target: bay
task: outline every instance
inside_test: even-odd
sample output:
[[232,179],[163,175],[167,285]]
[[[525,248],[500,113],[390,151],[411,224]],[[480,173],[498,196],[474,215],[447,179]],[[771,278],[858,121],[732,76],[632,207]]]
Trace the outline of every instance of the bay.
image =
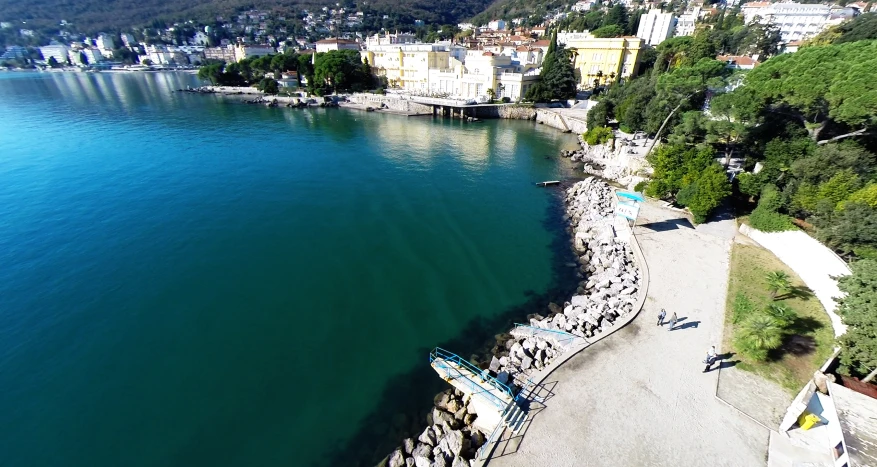
[[191,74],[0,73],[0,414],[0,464],[12,466],[289,466],[370,464],[402,434],[425,424],[422,417],[443,382],[428,368],[428,350],[439,344],[468,357],[514,320],[520,320],[569,286],[565,240],[555,191],[534,187],[533,182],[571,177],[571,166],[556,153],[575,144],[575,138],[531,122],[491,121],[476,124],[333,109],[272,109],[174,90],[199,84]]

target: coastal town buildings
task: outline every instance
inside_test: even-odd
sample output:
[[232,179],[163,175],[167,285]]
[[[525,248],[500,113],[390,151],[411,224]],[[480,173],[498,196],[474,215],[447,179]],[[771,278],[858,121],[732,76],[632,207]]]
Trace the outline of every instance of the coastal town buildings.
[[585,88],[592,87],[595,79],[600,84],[605,84],[635,76],[638,70],[641,52],[646,47],[644,39],[636,37],[604,38],[596,38],[589,33],[558,33],[558,42],[565,44],[567,49],[572,52],[575,71],[580,87]]
[[93,48],[89,48],[79,51],[86,58],[87,64],[92,65],[96,64],[104,60],[104,56],[101,51]]
[[69,46],[57,43],[56,43],[45,46],[39,48],[44,60],[48,61],[50,58],[54,58],[58,64],[63,64],[68,62],[68,57],[70,50]]
[[203,52],[206,59],[222,61],[229,63],[236,62],[234,46],[232,45],[225,45],[227,46],[205,48]]
[[136,41],[133,35],[129,33],[122,33],[121,35],[120,33],[120,38],[124,46],[129,48],[134,47],[138,46],[137,45]]
[[316,51],[319,53],[323,53],[336,50],[354,50],[359,51],[361,47],[359,43],[355,41],[345,39],[333,38],[321,40],[316,42]]
[[643,39],[647,45],[656,46],[666,39],[672,37],[676,26],[677,19],[670,13],[664,13],[657,9],[653,9],[641,17],[637,33],[637,37]]
[[97,47],[102,54],[108,58],[112,58],[112,54],[115,47],[115,42],[113,36],[106,34],[100,34],[96,40],[95,43]]
[[675,27],[675,36],[691,36],[694,34],[697,22],[700,17],[700,13],[701,9],[698,7],[694,7],[678,17]]
[[271,46],[261,45],[254,45],[250,46],[241,44],[234,45],[234,53],[235,61],[239,62],[247,58],[263,56],[273,54],[276,52],[275,48]]
[[858,14],[860,10],[853,8],[834,8],[826,4],[805,4],[789,2],[774,3],[766,2],[751,2],[743,4],[741,11],[747,24],[753,22],[759,22],[776,25],[779,29],[783,42],[797,41],[815,36],[831,25],[837,24]]
[[410,44],[376,45],[361,53],[363,60],[367,60],[376,74],[380,76],[385,76],[390,84],[412,91],[425,91],[429,89],[429,69],[449,69],[450,53],[446,45],[416,43]]

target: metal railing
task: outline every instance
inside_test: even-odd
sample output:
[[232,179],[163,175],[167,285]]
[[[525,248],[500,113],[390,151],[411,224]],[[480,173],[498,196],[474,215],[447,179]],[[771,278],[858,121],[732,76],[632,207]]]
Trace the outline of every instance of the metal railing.
[[515,329],[522,328],[530,329],[541,332],[548,332],[553,333],[558,335],[557,340],[558,344],[563,343],[577,339],[581,339],[587,342],[587,339],[567,332],[554,329],[543,328],[519,323],[515,323]]
[[[492,391],[494,390],[514,401],[515,395],[511,388],[488,374],[486,370],[481,370],[471,363],[455,354],[441,348],[436,347],[429,355],[430,363],[436,368],[444,372],[446,379],[455,379],[459,380],[470,389],[473,396],[482,395],[501,410],[510,402]],[[464,369],[471,373],[473,378],[477,378],[492,389],[485,388],[459,370]]]

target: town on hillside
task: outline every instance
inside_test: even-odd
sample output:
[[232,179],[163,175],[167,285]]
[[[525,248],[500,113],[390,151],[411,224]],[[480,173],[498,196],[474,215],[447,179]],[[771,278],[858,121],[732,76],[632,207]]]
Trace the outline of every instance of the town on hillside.
[[[370,18],[361,10],[337,7],[285,12],[251,10],[206,22],[193,20],[135,28],[117,34],[101,33],[90,35],[77,31],[76,25],[59,18],[57,30],[29,30],[26,22],[10,18],[0,22],[0,38],[6,47],[0,56],[0,65],[10,68],[121,70],[185,69],[213,63],[238,63],[267,55],[284,54],[310,55],[339,50],[358,51],[384,86],[419,95],[467,99],[521,101],[538,81],[551,42],[545,31],[557,30],[557,43],[566,48],[573,63],[577,91],[592,90],[636,76],[643,65],[653,63],[657,47],[668,38],[694,36],[698,30],[716,28],[716,21],[738,21],[735,32],[747,36],[732,49],[719,50],[716,57],[734,68],[751,69],[772,54],[792,52],[824,31],[876,8],[871,3],[855,2],[843,6],[825,3],[763,2],[709,4],[694,0],[683,5],[627,0],[613,3],[596,0],[582,0],[566,8],[553,10],[541,16],[496,19],[480,25],[469,22],[452,25],[425,24],[420,19],[402,29],[377,28],[388,17]],[[268,73],[281,87],[297,87],[307,82],[295,69],[286,74]]]

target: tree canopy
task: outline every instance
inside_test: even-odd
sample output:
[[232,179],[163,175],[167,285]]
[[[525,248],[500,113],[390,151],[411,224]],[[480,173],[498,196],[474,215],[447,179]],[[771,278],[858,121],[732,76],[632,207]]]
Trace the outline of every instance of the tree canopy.
[[877,259],[866,259],[855,262],[851,265],[852,274],[838,279],[839,289],[847,295],[838,301],[838,306],[837,310],[843,321],[848,327],[847,332],[839,339],[843,349],[840,355],[841,365],[841,371],[849,375],[864,376],[877,368]]
[[539,81],[530,87],[525,96],[526,100],[538,102],[547,102],[552,100],[573,98],[576,94],[576,79],[572,62],[569,54],[562,44],[558,44],[556,34],[554,34],[542,63],[542,68]]
[[769,112],[784,113],[794,116],[807,131],[812,139],[824,143],[831,139],[821,139],[827,126],[832,128],[835,139],[852,136],[859,132],[871,131],[877,124],[877,41],[860,41],[836,45],[807,47],[794,54],[785,54],[775,57],[752,70],[745,78],[745,92]]

